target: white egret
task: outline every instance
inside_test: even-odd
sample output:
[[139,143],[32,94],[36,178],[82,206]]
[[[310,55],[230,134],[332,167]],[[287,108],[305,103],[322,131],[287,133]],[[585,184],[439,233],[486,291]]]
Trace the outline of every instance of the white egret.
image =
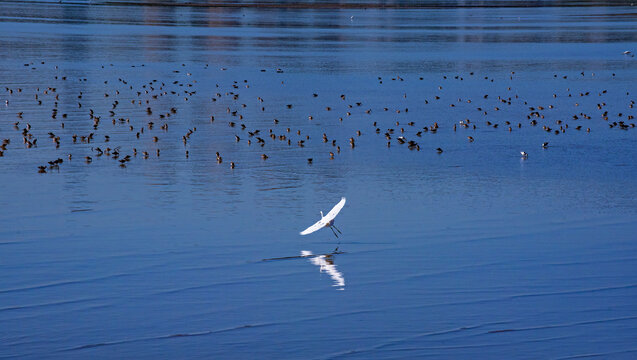
[[342,197],[339,203],[338,203],[324,216],[322,211],[320,211],[321,219],[317,222],[300,233],[300,235],[306,235],[312,233],[321,229],[325,227],[329,227],[338,239],[337,231],[342,234],[340,230],[334,226],[334,219],[344,206],[346,201],[346,197]]

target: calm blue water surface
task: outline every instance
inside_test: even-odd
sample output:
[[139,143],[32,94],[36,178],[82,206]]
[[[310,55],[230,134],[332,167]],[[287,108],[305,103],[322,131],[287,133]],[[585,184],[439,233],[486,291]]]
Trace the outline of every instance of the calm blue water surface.
[[[451,8],[441,9],[342,9],[238,8],[56,4],[3,2],[0,6],[0,139],[10,139],[0,161],[0,358],[139,358],[312,358],[562,359],[597,356],[607,359],[633,359],[637,354],[637,197],[637,129],[633,128],[637,95],[637,59],[623,51],[637,51],[637,14],[632,6]],[[306,236],[298,235],[343,197],[348,201],[335,223],[343,233],[337,240],[328,229]],[[95,148],[119,150],[119,158],[98,154]],[[46,163],[59,158],[65,161],[54,168]],[[418,143],[410,149],[397,138]]]

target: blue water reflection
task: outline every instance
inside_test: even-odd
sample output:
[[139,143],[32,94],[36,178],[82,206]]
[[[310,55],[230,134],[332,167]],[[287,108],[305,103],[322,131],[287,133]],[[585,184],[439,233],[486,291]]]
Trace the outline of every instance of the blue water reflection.
[[[637,50],[634,7],[607,3],[537,2],[518,8],[519,2],[440,2],[400,9],[407,2],[387,2],[388,8],[365,7],[351,0],[339,9],[306,3],[274,7],[138,6],[94,2],[90,4],[1,2],[0,16],[0,140],[9,139],[0,158],[0,357],[5,358],[436,358],[632,358],[635,352],[637,268],[635,233],[637,154],[634,104],[637,61],[623,52]],[[348,197],[347,210],[338,215],[339,239],[326,230],[303,237],[297,233],[342,195]],[[64,162],[50,168],[48,162],[61,158]]]

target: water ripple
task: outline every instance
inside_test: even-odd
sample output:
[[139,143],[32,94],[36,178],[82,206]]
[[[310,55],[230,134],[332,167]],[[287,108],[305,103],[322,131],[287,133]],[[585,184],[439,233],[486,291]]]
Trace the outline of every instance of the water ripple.
[[135,338],[118,340],[87,344],[80,345],[59,350],[60,351],[74,351],[100,347],[142,342],[158,340],[162,340],[186,337],[193,337],[210,335],[252,328],[267,326],[269,324],[248,324],[239,326],[213,330],[206,330],[197,332],[183,333],[179,333],[146,337]]
[[89,278],[74,280],[69,280],[53,282],[48,283],[29,286],[6,289],[0,289],[0,294],[12,293],[32,290],[55,287],[78,284],[89,283],[106,280],[124,277],[133,275],[128,273],[121,273],[119,274],[114,274],[105,276]]

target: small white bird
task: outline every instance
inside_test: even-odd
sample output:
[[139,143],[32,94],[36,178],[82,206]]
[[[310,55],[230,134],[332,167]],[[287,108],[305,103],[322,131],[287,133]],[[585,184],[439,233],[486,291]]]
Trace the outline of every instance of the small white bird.
[[549,142],[545,142],[542,144],[542,148],[547,148],[549,144]]
[[520,153],[523,159],[524,157],[524,159],[528,158],[528,154],[526,152],[522,151]]
[[623,52],[624,55],[628,55],[631,54],[631,51],[627,51],[629,50]]
[[334,226],[334,219],[344,206],[346,201],[346,197],[342,197],[339,203],[338,203],[324,216],[322,211],[320,211],[321,219],[317,222],[300,233],[300,235],[306,235],[312,233],[321,229],[325,227],[329,227],[338,239],[337,231],[342,234],[340,230]]

